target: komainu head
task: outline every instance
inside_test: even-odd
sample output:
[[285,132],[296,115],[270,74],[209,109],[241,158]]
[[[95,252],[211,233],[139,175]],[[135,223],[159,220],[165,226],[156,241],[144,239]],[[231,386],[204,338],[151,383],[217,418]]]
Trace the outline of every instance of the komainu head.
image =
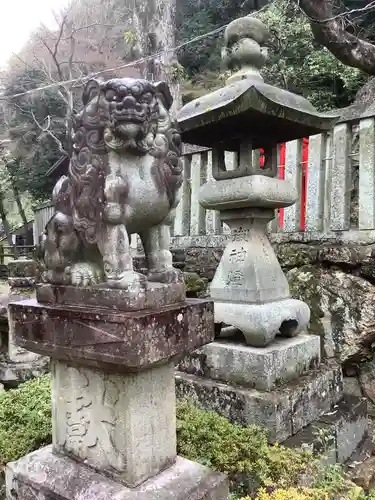
[[83,94],[84,110],[76,117],[75,124],[74,146],[77,153],[86,146],[98,151],[114,151],[120,154],[125,152],[136,155],[168,153],[169,144],[161,137],[167,135],[172,126],[169,114],[172,98],[168,86],[164,83],[151,83],[146,80],[125,78],[118,78],[103,82],[92,80],[88,82]]

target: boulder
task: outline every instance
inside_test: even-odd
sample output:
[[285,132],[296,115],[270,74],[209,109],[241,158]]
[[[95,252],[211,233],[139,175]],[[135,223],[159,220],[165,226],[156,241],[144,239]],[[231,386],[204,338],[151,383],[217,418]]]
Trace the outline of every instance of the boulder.
[[375,286],[361,277],[348,274],[338,269],[317,267],[310,264],[288,271],[287,276],[290,285],[292,297],[305,301],[311,309],[311,319],[309,332],[321,336],[324,355],[330,358],[334,357],[341,363],[354,360],[361,360],[366,349],[371,347],[375,340],[375,309],[374,305],[375,293]]
[[274,248],[282,268],[286,271],[298,267],[310,264],[319,265],[325,267],[334,267],[355,275],[361,276],[375,284],[375,245],[345,245],[319,244],[289,243],[283,243],[281,244],[274,244]]
[[358,372],[358,382],[363,394],[367,399],[369,403],[369,412],[373,417],[375,414],[375,376],[374,378],[375,370],[375,359],[370,359],[367,361],[359,364],[357,368]]
[[186,249],[186,253],[185,266],[184,271],[189,272],[198,273],[202,278],[206,278],[210,281],[213,279],[216,269],[220,261],[223,252],[224,246],[221,246],[217,248],[209,247],[205,248],[193,247]]
[[364,462],[356,464],[356,465],[349,473],[349,478],[356,484],[367,491],[375,487],[375,457],[369,457]]
[[364,396],[360,383],[356,376],[348,377],[344,376],[343,381],[343,391],[345,395],[360,397]]

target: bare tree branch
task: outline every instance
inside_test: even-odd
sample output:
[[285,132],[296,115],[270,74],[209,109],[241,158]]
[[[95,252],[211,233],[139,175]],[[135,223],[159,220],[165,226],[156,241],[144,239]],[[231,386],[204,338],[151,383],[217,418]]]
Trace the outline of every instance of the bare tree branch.
[[61,70],[61,66],[56,56],[55,51],[51,49],[51,48],[46,42],[43,37],[38,36],[39,41],[40,41],[49,53],[51,56],[54,63],[56,67],[56,70],[60,79],[60,80],[64,80],[64,78],[63,74]]
[[375,1],[372,1],[364,7],[362,8],[358,8],[349,10],[338,14],[326,19],[313,18],[313,17],[308,16],[309,20],[316,23],[324,23],[336,20],[340,18],[347,18],[353,14],[361,14],[362,12],[362,15],[357,16],[356,19],[369,12],[373,10],[375,10]]
[[[332,0],[299,0],[298,3],[300,7],[310,20],[312,31],[317,41],[324,45],[334,56],[346,65],[357,68],[371,75],[375,75],[375,45],[365,39],[358,36],[347,31],[347,25],[342,17],[333,15],[333,4]],[[349,14],[346,11],[345,15]]]
[[38,121],[33,112],[31,112],[33,120],[42,133],[44,133],[48,135],[54,140],[57,145],[60,152],[65,155],[68,156],[68,154],[64,147],[62,143],[50,129],[51,125],[51,119],[49,115],[47,117],[47,126],[43,127]]

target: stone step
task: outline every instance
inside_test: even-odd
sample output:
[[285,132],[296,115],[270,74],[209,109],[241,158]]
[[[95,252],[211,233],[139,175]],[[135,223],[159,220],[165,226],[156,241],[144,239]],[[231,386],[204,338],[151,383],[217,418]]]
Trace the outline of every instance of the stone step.
[[176,372],[176,389],[178,397],[192,400],[205,409],[215,411],[232,421],[241,425],[255,424],[263,426],[269,431],[269,442],[282,442],[319,418],[325,413],[330,412],[334,406],[342,397],[342,374],[340,366],[333,362],[328,362],[310,371],[308,375],[301,376],[298,380],[286,383],[270,392],[247,388],[239,385],[230,385],[214,380],[180,372]]
[[[346,471],[352,470],[354,466],[365,461],[370,457],[375,455],[375,444],[373,438],[374,433],[373,422],[371,418],[368,418],[368,435],[357,448],[355,452],[351,456],[349,460],[345,464]],[[367,407],[369,406],[367,399]],[[356,396],[361,398],[363,396]]]
[[16,387],[27,380],[37,377],[49,372],[50,368],[50,363],[49,358],[41,357],[33,361],[15,362],[9,360],[0,361],[0,381],[7,389]]
[[369,431],[367,412],[367,399],[354,396],[345,396],[330,412],[323,415],[316,421],[309,425],[293,436],[284,441],[283,445],[293,448],[301,448],[324,456],[324,463],[334,464],[339,463],[344,464],[360,450],[364,444],[368,443]]
[[83,463],[66,456],[52,453],[52,445],[31,453],[17,461],[8,463],[6,468],[7,500],[50,500],[54,499],[65,500],[76,500],[80,499],[93,500],[222,500],[228,500],[228,490],[227,479],[225,475],[212,471],[206,467],[178,456],[170,467],[164,469],[160,473],[141,484],[136,488],[130,488],[121,482],[114,481],[108,474],[104,475]]
[[180,362],[178,370],[188,374],[209,378],[231,384],[237,384],[245,387],[257,389],[261,391],[270,391],[284,383],[298,378],[303,374],[316,367],[320,364],[320,337],[306,334],[291,338],[276,338],[272,344],[262,349],[231,341],[216,341],[188,355]]

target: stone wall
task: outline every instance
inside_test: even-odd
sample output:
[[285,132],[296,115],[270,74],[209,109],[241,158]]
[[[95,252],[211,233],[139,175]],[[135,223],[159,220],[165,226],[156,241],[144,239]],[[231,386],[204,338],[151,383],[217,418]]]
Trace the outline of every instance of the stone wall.
[[[375,296],[375,244],[346,246],[320,243],[315,244],[295,243],[275,243],[274,248],[290,284],[292,296],[305,301],[311,307],[311,320],[309,332],[321,336],[323,354],[327,358],[336,358],[342,365],[345,378],[345,391],[351,394],[367,396],[371,411],[375,415]],[[194,288],[194,272],[200,277],[195,286],[198,295],[205,296],[223,251],[223,245],[216,246],[180,248],[173,251],[176,265],[191,277],[189,287]]]

